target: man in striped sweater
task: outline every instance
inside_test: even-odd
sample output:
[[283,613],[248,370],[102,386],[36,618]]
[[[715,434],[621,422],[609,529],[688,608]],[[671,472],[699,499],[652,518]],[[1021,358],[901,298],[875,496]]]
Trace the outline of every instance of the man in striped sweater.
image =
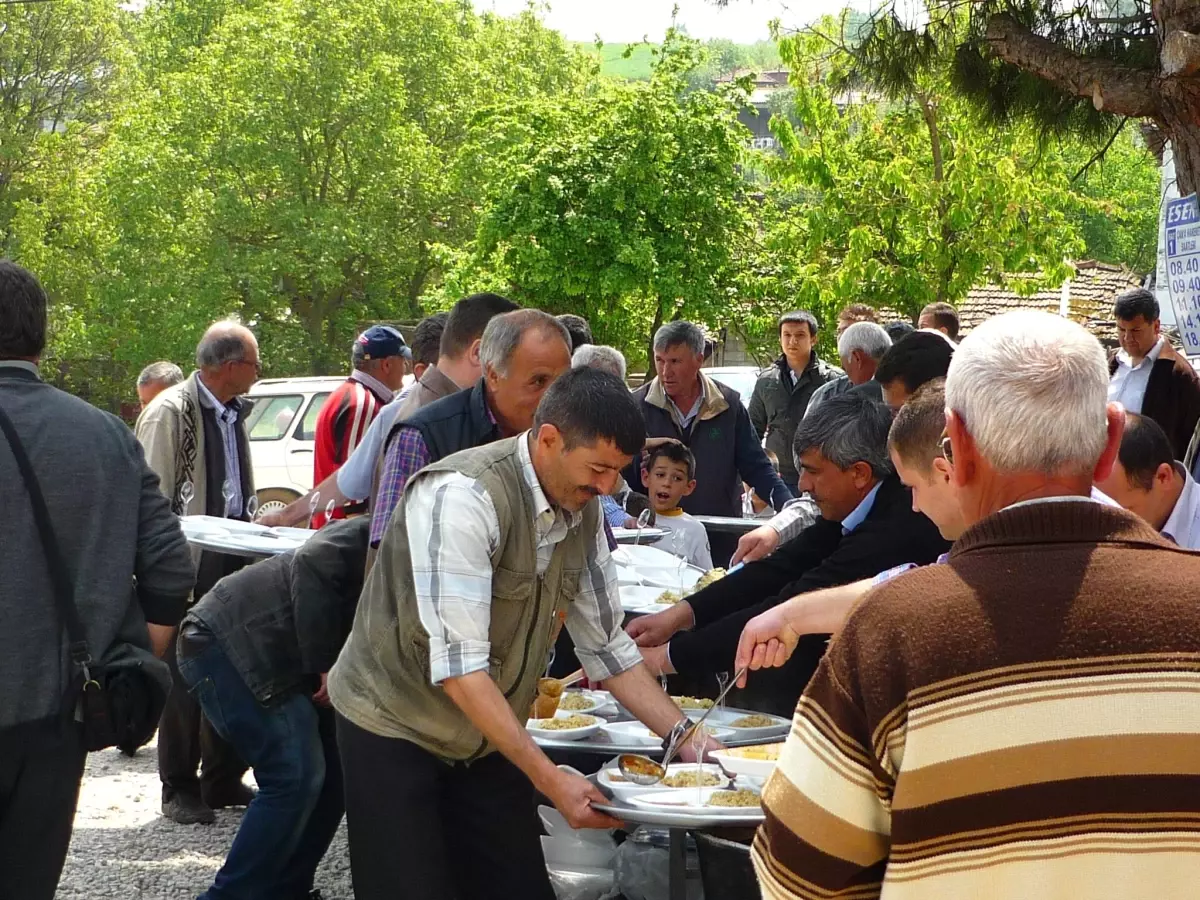
[[1200,556],[1181,550],[1132,513],[1089,499],[1091,484],[1109,473],[1120,442],[1122,413],[1106,405],[1107,373],[1103,350],[1081,327],[1049,314],[1024,312],[994,318],[971,333],[954,356],[946,388],[948,451],[966,529],[945,564],[905,573],[874,590],[851,614],[802,699],[776,773],[763,791],[767,820],[755,840],[754,861],[766,897],[951,900],[1034,897],[1079,900],[1191,898],[1200,875],[1200,693]]
[[[383,406],[390,403],[402,384],[412,354],[399,331],[391,326],[375,325],[360,334],[352,348],[353,371],[344,383],[328,397],[318,417],[316,426],[313,483],[320,484],[342,466],[362,440],[372,422]],[[347,512],[364,512],[365,504],[354,504],[335,511],[334,518],[340,518]],[[319,527],[326,522],[323,511],[314,523]]]

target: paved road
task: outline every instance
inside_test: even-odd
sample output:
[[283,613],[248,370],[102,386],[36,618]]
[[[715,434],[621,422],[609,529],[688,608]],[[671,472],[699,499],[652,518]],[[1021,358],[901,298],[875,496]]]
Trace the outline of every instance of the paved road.
[[[152,743],[131,760],[112,750],[90,755],[81,794],[73,839],[56,900],[191,900],[205,890],[225,857],[243,810],[219,811],[214,826],[180,826],[161,817],[156,752]],[[316,886],[328,900],[352,900],[344,823],[318,874]]]

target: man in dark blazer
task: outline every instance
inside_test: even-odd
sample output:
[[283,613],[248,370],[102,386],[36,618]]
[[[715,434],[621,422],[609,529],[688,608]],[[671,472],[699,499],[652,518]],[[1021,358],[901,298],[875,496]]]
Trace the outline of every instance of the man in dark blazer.
[[1121,347],[1110,359],[1109,401],[1121,403],[1128,411],[1142,414],[1158,423],[1169,436],[1176,459],[1184,459],[1200,416],[1200,378],[1185,357],[1175,352],[1161,333],[1159,304],[1152,293],[1142,288],[1122,293],[1116,300],[1115,313]]
[[[856,391],[829,400],[800,423],[793,446],[800,465],[801,489],[810,492],[821,511],[821,519],[765,559],[750,564],[688,598],[665,613],[635,619],[627,629],[637,639],[651,668],[696,679],[731,670],[740,634],[748,619],[801,593],[857,581],[903,563],[929,564],[950,547],[927,517],[913,511],[911,494],[894,474],[886,446],[892,414],[885,406]],[[789,716],[824,652],[829,635],[806,636],[786,667],[755,673],[737,704]]]

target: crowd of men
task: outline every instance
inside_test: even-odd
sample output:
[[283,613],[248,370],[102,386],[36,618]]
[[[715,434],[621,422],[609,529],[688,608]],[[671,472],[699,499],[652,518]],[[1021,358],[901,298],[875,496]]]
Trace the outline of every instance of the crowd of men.
[[[354,341],[348,378],[318,418],[313,492],[262,521],[320,527],[302,547],[255,563],[187,546],[180,516],[253,520],[257,505],[247,443],[248,391],[262,373],[255,334],[237,322],[215,322],[198,341],[194,373],[156,362],[136,380],[143,410],[134,429],[41,381],[47,298],[30,272],[0,261],[0,411],[15,427],[0,454],[0,473],[13,486],[0,566],[0,866],[0,897],[52,898],[66,853],[86,753],[77,720],[79,647],[64,634],[35,497],[43,495],[93,659],[122,642],[155,651],[171,669],[157,736],[163,815],[184,825],[212,823],[215,808],[246,806],[237,835],[205,898],[315,898],[314,874],[344,816],[357,898],[394,898],[551,897],[534,809],[540,794],[575,827],[614,827],[593,784],[549,759],[523,727],[540,678],[557,647],[667,743],[688,726],[658,676],[699,689],[745,665],[739,705],[796,717],[777,770],[762,794],[767,818],[751,853],[765,897],[1185,897],[1199,873],[1194,722],[1200,722],[1200,632],[1191,591],[1200,585],[1200,496],[1193,469],[1200,439],[1200,378],[1162,333],[1154,295],[1136,290],[1114,299],[1121,348],[1110,358],[1080,326],[1048,313],[1012,313],[986,321],[961,341],[955,309],[931,303],[912,326],[880,323],[869,305],[847,306],[837,321],[838,368],[818,358],[819,320],[800,310],[779,319],[780,357],[759,378],[749,402],[705,373],[705,334],[689,322],[667,323],[653,338],[654,378],[631,393],[619,350],[595,345],[585,320],[520,308],[499,294],[474,294],[417,326],[412,346],[391,326],[371,326]],[[681,556],[741,567],[661,614],[625,619],[618,594],[612,529],[650,507]],[[691,516],[737,516],[749,491],[777,512],[725,552]],[[19,450],[33,460],[33,484],[18,468]]]

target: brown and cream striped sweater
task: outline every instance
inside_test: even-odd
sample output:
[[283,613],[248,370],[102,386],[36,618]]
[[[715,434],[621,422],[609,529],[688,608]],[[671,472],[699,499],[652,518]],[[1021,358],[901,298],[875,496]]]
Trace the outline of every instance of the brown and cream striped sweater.
[[1200,897],[1200,554],[1178,549],[1129,512],[1081,499],[1011,507],[975,525],[955,544],[948,563],[915,570],[877,588],[855,609],[800,701],[780,765],[763,793],[768,818],[755,839],[754,858],[765,897],[868,900],[1026,900],[1164,900]]

